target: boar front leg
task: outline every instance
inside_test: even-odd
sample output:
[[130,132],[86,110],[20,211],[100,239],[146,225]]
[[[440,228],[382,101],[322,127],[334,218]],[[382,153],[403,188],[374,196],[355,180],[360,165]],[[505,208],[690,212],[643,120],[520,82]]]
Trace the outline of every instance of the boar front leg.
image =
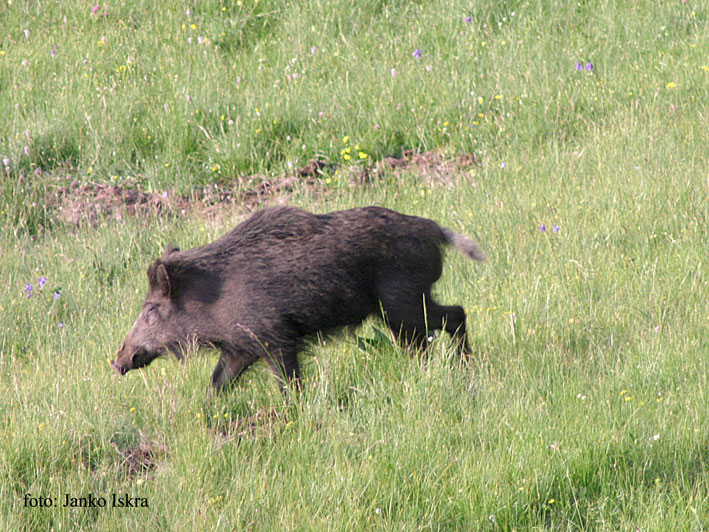
[[266,359],[283,392],[286,386],[293,383],[296,390],[301,390],[301,385],[299,368],[297,358],[297,350],[283,349],[274,354],[270,352]]
[[212,376],[212,384],[218,391],[222,391],[231,385],[257,358],[249,355],[243,352],[237,353],[222,351],[217,365]]

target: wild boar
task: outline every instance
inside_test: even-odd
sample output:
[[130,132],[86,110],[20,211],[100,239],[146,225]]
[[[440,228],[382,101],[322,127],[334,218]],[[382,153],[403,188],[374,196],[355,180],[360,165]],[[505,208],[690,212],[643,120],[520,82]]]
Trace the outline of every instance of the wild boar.
[[485,260],[474,241],[424,218],[401,214],[385,208],[367,207],[316,215],[291,207],[276,207],[257,212],[219,239],[207,245],[186,250],[170,247],[147,270],[149,288],[142,310],[111,365],[119,374],[148,365],[154,358],[171,351],[179,358],[188,345],[216,347],[221,353],[211,381],[218,390],[226,387],[259,358],[265,358],[281,384],[299,377],[297,355],[306,337],[361,323],[367,316],[379,313],[401,343],[422,347],[430,331],[443,328],[455,339],[460,355],[470,354],[463,307],[438,305],[431,297],[431,287],[442,274],[442,245],[450,244],[472,259]]

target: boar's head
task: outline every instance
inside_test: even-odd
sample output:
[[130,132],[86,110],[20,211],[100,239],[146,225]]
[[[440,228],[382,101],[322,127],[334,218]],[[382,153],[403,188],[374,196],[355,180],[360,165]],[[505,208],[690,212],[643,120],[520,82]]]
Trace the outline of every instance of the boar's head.
[[190,337],[185,321],[185,313],[179,300],[178,287],[179,279],[169,273],[167,264],[158,260],[148,268],[149,290],[138,318],[126,337],[115,360],[110,364],[121,376],[130,370],[146,366],[156,358],[171,351],[180,359],[182,347],[189,343]]

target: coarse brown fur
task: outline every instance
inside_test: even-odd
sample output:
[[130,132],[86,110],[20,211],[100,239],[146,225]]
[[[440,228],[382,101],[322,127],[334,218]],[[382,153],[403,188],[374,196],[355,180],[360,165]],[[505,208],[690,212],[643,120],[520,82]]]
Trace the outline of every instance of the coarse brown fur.
[[469,354],[464,311],[460,306],[442,306],[433,301],[430,290],[442,274],[442,245],[449,243],[474,260],[485,259],[471,239],[444,228],[433,221],[378,207],[367,207],[316,215],[291,207],[276,207],[255,213],[223,237],[207,245],[186,250],[170,248],[148,268],[149,289],[142,311],[112,364],[120,374],[145,365],[169,350],[178,356],[189,343],[214,346],[222,352],[211,381],[218,389],[227,386],[258,358],[266,358],[280,382],[298,377],[297,355],[306,337],[361,323],[368,315],[381,314],[395,335],[404,343],[422,346],[429,331],[444,328],[456,340],[460,354]]

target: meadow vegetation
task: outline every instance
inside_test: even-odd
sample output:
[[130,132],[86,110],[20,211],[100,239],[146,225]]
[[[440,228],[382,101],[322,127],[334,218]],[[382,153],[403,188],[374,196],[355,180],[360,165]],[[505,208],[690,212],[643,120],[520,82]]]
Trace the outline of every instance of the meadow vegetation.
[[[271,0],[82,3],[6,0],[0,6],[0,424],[0,529],[5,530],[637,530],[700,531],[709,529],[709,277],[709,151],[709,11],[703,2],[525,1],[312,2]],[[192,353],[183,366],[169,358],[120,378],[108,367],[143,302],[147,266],[172,241],[184,248],[212,241],[241,220],[242,212],[129,217],[70,227],[60,221],[49,199],[67,184],[100,183],[155,192],[188,194],[199,186],[289,175],[314,158],[334,163],[315,177],[322,194],[297,185],[288,202],[319,212],[372,203],[427,217],[477,240],[489,260],[477,265],[451,252],[436,294],[441,302],[462,304],[468,312],[474,362],[462,365],[445,334],[433,341],[426,361],[411,359],[375,319],[337,338],[316,339],[304,355],[304,392],[281,394],[265,364],[250,369],[232,392],[216,396],[208,392],[214,352]],[[407,151],[475,156],[476,164],[439,179],[425,179],[415,171],[387,172],[357,184],[349,171]],[[64,498],[116,494],[146,498],[150,508],[63,508]],[[27,507],[26,494],[57,499],[51,508]]]

